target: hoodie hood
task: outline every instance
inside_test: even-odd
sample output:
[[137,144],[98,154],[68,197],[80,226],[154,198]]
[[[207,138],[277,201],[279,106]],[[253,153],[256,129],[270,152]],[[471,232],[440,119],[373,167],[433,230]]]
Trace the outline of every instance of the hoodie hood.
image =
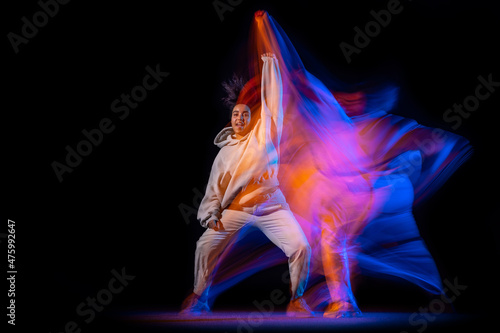
[[245,140],[248,136],[248,134],[244,136],[241,140],[239,139],[235,138],[234,133],[235,135],[234,130],[230,127],[225,127],[218,133],[214,140],[214,144],[220,148],[221,148],[227,145],[235,145],[239,143],[242,140]]

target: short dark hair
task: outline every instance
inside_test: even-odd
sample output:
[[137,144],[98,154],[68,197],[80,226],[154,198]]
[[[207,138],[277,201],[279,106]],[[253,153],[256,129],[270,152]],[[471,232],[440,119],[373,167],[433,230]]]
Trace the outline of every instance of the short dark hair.
[[232,110],[237,103],[238,98],[245,85],[245,80],[243,77],[239,76],[234,72],[232,78],[227,81],[222,82],[222,86],[225,90],[226,96],[222,98],[222,104],[226,107],[232,112]]

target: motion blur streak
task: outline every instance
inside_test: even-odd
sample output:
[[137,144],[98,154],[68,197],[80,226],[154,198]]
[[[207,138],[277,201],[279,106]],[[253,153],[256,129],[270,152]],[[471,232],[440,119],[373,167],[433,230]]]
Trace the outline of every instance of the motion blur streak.
[[[291,209],[304,231],[312,248],[309,282],[304,296],[312,308],[317,310],[329,303],[341,301],[356,304],[350,282],[353,272],[405,279],[434,294],[442,293],[443,289],[437,268],[419,233],[412,211],[414,204],[428,197],[469,157],[472,150],[467,140],[452,133],[423,126],[412,120],[388,113],[398,98],[398,87],[373,85],[352,90],[331,76],[331,82],[337,82],[335,91],[330,89],[305,69],[298,54],[285,33],[273,18],[265,12],[257,12],[251,25],[247,58],[250,79],[243,90],[250,95],[260,91],[261,73],[261,55],[268,52],[275,53],[280,68],[283,84],[283,128],[280,147],[279,182]],[[216,273],[210,291],[211,300],[234,284],[257,271],[287,261],[279,250],[252,228],[251,224],[231,242],[218,260]]]

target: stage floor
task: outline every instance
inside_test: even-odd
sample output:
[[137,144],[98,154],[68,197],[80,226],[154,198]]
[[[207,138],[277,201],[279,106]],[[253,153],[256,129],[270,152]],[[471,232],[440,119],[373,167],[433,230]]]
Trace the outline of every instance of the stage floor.
[[394,312],[365,312],[362,317],[331,319],[322,317],[321,312],[314,317],[308,318],[288,318],[283,312],[263,313],[258,311],[248,312],[239,311],[217,312],[201,316],[188,318],[179,316],[174,312],[128,312],[119,314],[119,321],[126,325],[131,331],[135,328],[139,332],[151,331],[174,332],[183,332],[200,331],[236,333],[271,332],[309,332],[313,331],[346,332],[432,332],[455,332],[459,329],[466,332],[470,329],[487,328],[486,323],[476,315],[452,314],[445,313],[437,315]]

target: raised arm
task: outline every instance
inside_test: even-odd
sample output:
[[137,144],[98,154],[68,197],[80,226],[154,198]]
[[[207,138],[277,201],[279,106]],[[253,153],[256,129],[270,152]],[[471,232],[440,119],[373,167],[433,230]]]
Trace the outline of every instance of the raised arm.
[[262,54],[262,59],[264,63],[262,73],[261,93],[262,109],[263,115],[270,116],[272,119],[275,126],[278,144],[280,142],[283,120],[282,96],[283,92],[281,76],[277,60],[274,54],[270,53]]

